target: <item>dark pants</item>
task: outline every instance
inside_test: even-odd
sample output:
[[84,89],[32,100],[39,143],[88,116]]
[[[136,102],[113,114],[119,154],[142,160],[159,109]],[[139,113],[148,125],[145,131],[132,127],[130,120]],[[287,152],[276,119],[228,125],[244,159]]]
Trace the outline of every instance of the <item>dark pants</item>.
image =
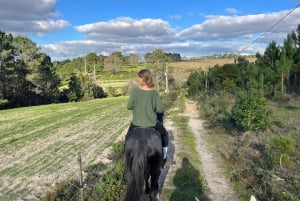
[[[155,127],[152,127],[160,133],[162,141],[162,147],[168,147],[168,133],[167,131],[161,122],[158,121]],[[131,123],[128,130],[127,134],[132,130],[135,128],[140,127],[138,126],[137,126]],[[126,140],[126,137],[125,138]]]

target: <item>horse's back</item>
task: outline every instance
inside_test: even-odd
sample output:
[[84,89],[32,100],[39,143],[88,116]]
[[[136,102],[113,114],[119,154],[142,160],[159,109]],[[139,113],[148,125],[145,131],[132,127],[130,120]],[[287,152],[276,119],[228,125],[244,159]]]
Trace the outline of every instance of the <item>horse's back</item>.
[[152,147],[156,147],[161,148],[161,138],[159,132],[152,128],[148,128],[138,127],[136,128],[135,128],[127,134],[126,139],[125,145],[130,149],[135,143],[139,143],[144,144],[142,143],[147,143],[148,146]]

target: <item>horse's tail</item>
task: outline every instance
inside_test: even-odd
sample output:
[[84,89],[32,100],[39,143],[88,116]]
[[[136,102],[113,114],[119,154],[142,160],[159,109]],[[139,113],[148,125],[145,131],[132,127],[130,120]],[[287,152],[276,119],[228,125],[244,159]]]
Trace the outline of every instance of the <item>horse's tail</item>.
[[132,148],[131,151],[132,160],[131,169],[126,171],[130,171],[131,175],[130,173],[131,178],[129,179],[129,183],[127,183],[128,189],[125,197],[125,201],[138,201],[142,200],[142,197],[144,193],[145,186],[144,184],[147,165],[147,158],[148,146],[146,142],[145,141],[143,142],[136,142]]

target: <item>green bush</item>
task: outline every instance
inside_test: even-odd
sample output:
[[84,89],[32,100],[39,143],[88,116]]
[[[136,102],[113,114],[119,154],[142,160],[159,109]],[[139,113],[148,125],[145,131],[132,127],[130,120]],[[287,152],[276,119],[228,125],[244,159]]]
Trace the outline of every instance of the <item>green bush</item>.
[[205,78],[204,73],[203,71],[199,72],[195,71],[196,72],[192,72],[188,78],[187,83],[188,89],[187,91],[189,96],[193,96],[198,95],[199,92],[201,88],[203,88],[205,85]]
[[117,143],[113,144],[112,149],[110,156],[110,159],[115,161],[123,159],[124,149],[124,143],[122,142]]
[[231,113],[231,117],[234,119],[235,123],[239,126],[245,131],[251,130],[256,131],[260,130],[265,128],[268,122],[269,122],[270,112],[266,110],[266,105],[267,101],[266,100],[262,95],[253,93],[241,93],[241,95],[237,97],[235,104],[232,109]]
[[80,196],[80,192],[79,191],[80,185],[78,181],[73,180],[69,180],[58,184],[55,187],[54,192],[47,192],[43,199],[41,200],[44,201],[62,201],[79,200]]
[[165,111],[166,111],[174,107],[174,104],[178,97],[179,98],[180,96],[184,96],[181,94],[183,94],[183,90],[173,90],[168,93],[165,93],[161,94],[161,98]]
[[122,200],[125,194],[126,188],[125,180],[124,175],[124,162],[120,160],[116,164],[112,169],[105,174],[101,180],[96,186],[96,192],[99,193],[99,197],[101,197],[101,201],[115,201]]

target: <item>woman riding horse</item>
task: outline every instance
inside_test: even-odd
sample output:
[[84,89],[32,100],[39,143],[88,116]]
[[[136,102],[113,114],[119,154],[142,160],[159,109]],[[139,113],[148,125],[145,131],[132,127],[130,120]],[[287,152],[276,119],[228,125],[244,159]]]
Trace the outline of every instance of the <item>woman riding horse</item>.
[[148,69],[143,69],[138,72],[138,78],[137,78],[139,86],[134,88],[133,89],[128,100],[127,109],[133,111],[133,119],[128,131],[129,132],[136,127],[149,127],[156,128],[161,135],[162,141],[163,159],[165,163],[167,158],[168,140],[168,133],[163,125],[163,115],[164,109],[158,93],[154,88],[154,85],[151,73]]
[[[144,69],[138,72],[138,82],[139,86],[133,89],[130,95],[127,107],[128,110],[133,110],[133,119],[128,130],[125,141],[126,178],[128,187],[125,201],[140,201],[145,186],[147,190],[150,190],[150,196],[152,200],[156,199],[154,195],[158,192],[158,179],[162,165],[162,159],[166,160],[167,154],[168,138],[168,134],[162,123],[162,115],[158,115],[163,113],[163,107],[158,92],[153,89],[154,85],[150,70]],[[148,180],[150,176],[151,188],[149,189]]]

